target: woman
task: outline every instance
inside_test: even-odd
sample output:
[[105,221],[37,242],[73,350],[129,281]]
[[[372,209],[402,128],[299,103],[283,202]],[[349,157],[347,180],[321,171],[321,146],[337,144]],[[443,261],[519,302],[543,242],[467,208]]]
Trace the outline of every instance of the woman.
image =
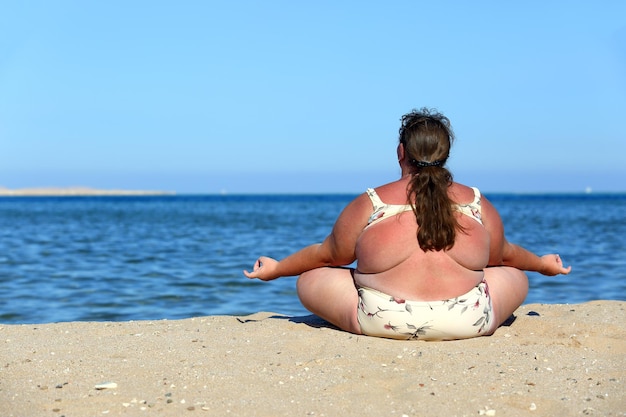
[[[298,296],[307,309],[340,328],[353,333],[401,339],[450,340],[491,334],[523,303],[528,291],[528,280],[524,270],[540,272],[545,275],[568,274],[572,267],[564,267],[559,255],[551,254],[540,257],[505,239],[502,221],[495,208],[478,190],[455,182],[445,166],[454,137],[449,120],[440,113],[423,109],[402,116],[397,154],[401,172],[401,179],[368,191],[351,202],[340,214],[331,233],[322,243],[309,246],[280,261],[260,256],[251,272],[243,271],[247,277],[268,281],[279,277],[300,275],[297,284]],[[355,261],[356,269],[336,267],[350,265]]]

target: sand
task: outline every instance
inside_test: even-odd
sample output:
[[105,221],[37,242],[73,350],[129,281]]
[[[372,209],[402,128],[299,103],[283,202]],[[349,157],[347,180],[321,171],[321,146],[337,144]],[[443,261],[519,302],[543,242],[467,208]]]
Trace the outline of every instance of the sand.
[[626,416],[626,301],[596,301],[577,305],[523,305],[516,313],[516,319],[490,337],[445,342],[399,341],[359,336],[340,331],[314,316],[288,317],[268,312],[245,317],[213,316],[171,321],[89,322],[0,326],[0,416],[224,416],[574,416]]

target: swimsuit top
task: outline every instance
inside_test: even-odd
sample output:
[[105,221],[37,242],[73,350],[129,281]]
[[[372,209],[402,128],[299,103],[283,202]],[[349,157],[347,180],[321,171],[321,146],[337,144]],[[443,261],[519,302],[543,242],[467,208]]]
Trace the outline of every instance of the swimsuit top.
[[[412,211],[412,206],[408,204],[404,205],[397,205],[387,204],[382,201],[374,189],[368,187],[367,193],[373,205],[374,211],[370,217],[366,228],[386,218],[397,215],[406,211]],[[482,225],[481,196],[480,192],[477,187],[472,187],[474,194],[474,200],[467,204],[456,204],[454,208],[458,211],[474,219]]]

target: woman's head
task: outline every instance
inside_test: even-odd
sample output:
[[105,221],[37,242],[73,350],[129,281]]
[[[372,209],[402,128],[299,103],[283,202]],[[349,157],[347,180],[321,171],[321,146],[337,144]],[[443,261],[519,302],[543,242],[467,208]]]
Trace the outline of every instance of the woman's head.
[[432,166],[443,166],[447,160],[454,137],[449,119],[435,110],[430,110],[425,107],[419,110],[415,110],[401,117],[401,126],[399,130],[399,138],[400,142],[404,147],[404,151],[408,162],[417,169]]
[[402,117],[399,131],[400,143],[404,150],[404,161],[409,164],[411,177],[407,190],[408,201],[413,207],[418,226],[417,237],[420,246],[424,251],[433,250],[438,251],[451,248],[454,244],[457,230],[462,230],[455,218],[452,207],[453,203],[448,194],[448,188],[452,183],[452,174],[444,166],[447,160],[454,136],[449,119],[436,111],[423,108],[419,110],[414,110]]

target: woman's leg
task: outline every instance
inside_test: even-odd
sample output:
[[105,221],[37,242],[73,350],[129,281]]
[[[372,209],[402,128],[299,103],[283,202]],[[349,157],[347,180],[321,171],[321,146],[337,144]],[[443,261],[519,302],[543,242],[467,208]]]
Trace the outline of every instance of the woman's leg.
[[494,324],[490,333],[493,333],[503,323],[508,319],[511,315],[524,301],[528,292],[528,278],[524,272],[515,268],[502,266],[503,267],[490,267],[485,269],[485,279],[488,285],[493,307]]
[[362,334],[357,319],[358,293],[353,280],[353,270],[348,268],[334,268],[326,267],[305,272],[298,278],[297,285],[298,295],[304,307],[321,318],[346,331],[357,334]]

